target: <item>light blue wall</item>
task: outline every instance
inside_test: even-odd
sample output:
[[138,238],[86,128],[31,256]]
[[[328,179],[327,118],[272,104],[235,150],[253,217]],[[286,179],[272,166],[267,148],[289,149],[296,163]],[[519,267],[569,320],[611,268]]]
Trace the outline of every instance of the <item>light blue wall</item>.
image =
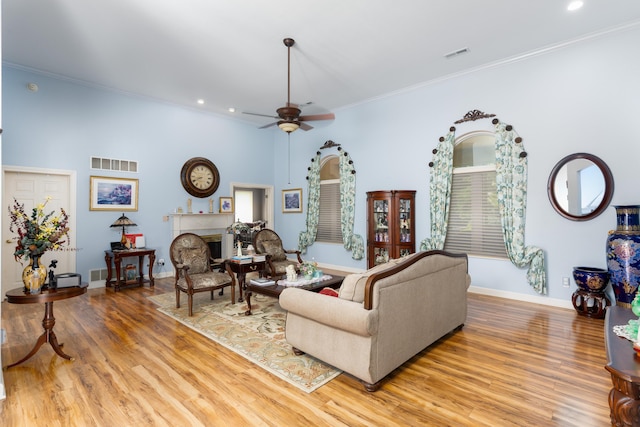
[[[523,139],[529,158],[529,185],[526,242],[546,250],[549,297],[567,301],[576,287],[562,288],[561,277],[570,277],[573,265],[605,267],[604,245],[608,230],[616,227],[613,207],[591,222],[571,222],[557,215],[549,203],[546,190],[548,176],[555,163],[568,154],[585,151],[601,157],[612,169],[615,181],[614,205],[640,203],[637,167],[640,150],[637,120],[640,109],[640,58],[633,54],[640,40],[640,29],[630,29],[523,59],[461,75],[336,111],[336,121],[308,132],[298,131],[291,135],[291,168],[289,172],[287,135],[277,130],[263,130],[192,110],[106,92],[5,67],[3,78],[3,103],[4,109],[3,164],[78,170],[78,247],[78,270],[83,274],[103,266],[102,251],[115,234],[107,227],[115,218],[115,214],[88,211],[89,156],[129,158],[140,161],[140,210],[130,215],[148,237],[148,245],[159,248],[159,255],[166,258],[170,237],[169,225],[161,218],[187,199],[177,176],[184,159],[200,155],[211,158],[221,171],[221,189],[228,189],[229,181],[274,184],[276,191],[275,227],[289,249],[297,245],[298,234],[305,226],[305,214],[281,214],[280,189],[303,188],[305,202],[307,195],[306,171],[315,152],[328,138],[340,144],[352,156],[357,172],[357,199],[355,232],[366,237],[366,191],[389,189],[417,189],[416,231],[419,241],[429,235],[428,179],[431,151],[455,120],[474,108],[497,115],[503,121],[512,124]],[[526,284],[525,272],[504,261],[471,258],[470,269],[473,285],[526,295],[536,295]],[[364,269],[366,261],[353,261],[341,246],[315,243],[306,256],[327,264]],[[488,119],[468,126],[458,126],[458,136],[477,127],[491,127]],[[36,80],[41,88],[35,95],[24,88],[27,82]],[[207,209],[206,202],[194,203],[194,210]]]
[[[180,205],[186,210],[186,201],[189,197],[180,184],[179,173],[183,163],[193,156],[203,156],[212,160],[219,170],[221,180],[219,188],[214,197],[229,196],[230,181],[253,183],[273,181],[274,162],[272,134],[263,132],[252,126],[197,111],[96,89],[4,66],[3,81],[4,112],[3,156],[5,165],[71,170],[77,170],[77,243],[77,270],[86,278],[90,269],[104,268],[104,249],[108,249],[110,241],[118,240],[119,232],[109,227],[121,213],[89,211],[89,176],[94,175],[139,178],[139,211],[126,213],[138,226],[130,231],[144,233],[147,245],[157,249],[156,257],[169,260],[168,250],[171,240],[170,223],[162,219]],[[90,156],[134,160],[139,161],[139,173],[114,172],[90,170]],[[208,211],[208,200],[193,198],[193,212]],[[27,82],[37,82],[40,91],[34,93],[26,90]]]

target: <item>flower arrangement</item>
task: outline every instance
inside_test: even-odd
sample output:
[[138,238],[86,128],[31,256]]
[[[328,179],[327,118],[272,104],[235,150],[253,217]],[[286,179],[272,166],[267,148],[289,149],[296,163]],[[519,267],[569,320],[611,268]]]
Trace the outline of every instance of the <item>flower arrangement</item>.
[[317,269],[318,265],[317,262],[313,261],[305,261],[302,263],[298,265],[299,269],[302,275],[307,277],[312,276]]
[[25,213],[24,204],[21,204],[14,198],[13,206],[9,206],[10,223],[9,230],[18,234],[14,254],[16,261],[20,261],[20,258],[28,259],[29,257],[41,255],[47,250],[56,250],[68,242],[61,239],[65,236],[69,239],[68,230],[68,216],[62,207],[59,214],[55,215],[53,211],[48,213],[44,212],[46,204],[52,199],[48,195],[45,202],[40,204],[33,208],[30,217]]
[[242,222],[238,221],[231,224],[226,230],[227,234],[234,234],[238,235],[244,232],[246,232],[250,231],[250,226],[246,223]]

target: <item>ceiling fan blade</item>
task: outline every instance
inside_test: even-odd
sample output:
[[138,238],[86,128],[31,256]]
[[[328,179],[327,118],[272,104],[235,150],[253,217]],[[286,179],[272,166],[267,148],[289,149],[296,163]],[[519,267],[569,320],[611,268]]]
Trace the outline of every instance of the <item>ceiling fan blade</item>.
[[307,131],[312,129],[314,128],[310,125],[303,122],[301,122],[300,125],[300,129]]
[[244,114],[263,117],[275,118],[275,119],[279,118],[278,116],[268,115],[255,113],[247,112],[242,112],[242,114]]
[[275,122],[259,127],[259,129],[262,129],[271,127],[277,124],[277,122]]
[[300,121],[308,121],[327,120],[334,120],[335,118],[335,114],[331,113],[326,113],[328,114],[321,114],[302,116],[297,119]]

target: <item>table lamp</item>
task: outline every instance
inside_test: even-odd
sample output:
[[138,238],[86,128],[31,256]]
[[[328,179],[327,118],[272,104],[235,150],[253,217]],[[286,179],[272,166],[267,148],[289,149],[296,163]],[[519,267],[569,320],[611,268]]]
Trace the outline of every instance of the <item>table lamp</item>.
[[126,246],[127,240],[125,233],[125,227],[130,226],[137,226],[137,224],[136,224],[127,217],[126,217],[123,212],[122,216],[117,219],[110,227],[118,227],[122,226],[122,230],[121,243]]

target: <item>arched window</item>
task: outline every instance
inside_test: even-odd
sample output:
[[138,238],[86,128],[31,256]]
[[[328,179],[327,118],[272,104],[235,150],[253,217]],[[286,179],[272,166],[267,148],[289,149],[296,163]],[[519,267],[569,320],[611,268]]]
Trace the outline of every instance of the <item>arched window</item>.
[[[324,242],[342,243],[345,250],[352,251],[352,258],[356,260],[362,259],[364,255],[364,241],[361,235],[353,233],[355,212],[355,197],[356,171],[352,160],[347,152],[341,149],[340,145],[328,139],[320,149],[337,147],[338,155],[328,155],[321,160],[321,151],[317,151],[315,157],[311,159],[311,164],[307,178],[309,184],[308,188],[306,224],[306,229],[299,234],[298,243],[298,249],[305,254],[307,248],[317,240],[317,236],[321,233]],[[321,216],[322,222],[326,224],[323,231],[319,232]],[[321,202],[321,197],[325,199],[326,203]]]
[[472,255],[508,259],[503,236],[496,189],[495,133],[486,131],[479,131],[462,135],[456,139],[453,154],[453,171],[448,225],[444,249],[453,252],[462,252]]

